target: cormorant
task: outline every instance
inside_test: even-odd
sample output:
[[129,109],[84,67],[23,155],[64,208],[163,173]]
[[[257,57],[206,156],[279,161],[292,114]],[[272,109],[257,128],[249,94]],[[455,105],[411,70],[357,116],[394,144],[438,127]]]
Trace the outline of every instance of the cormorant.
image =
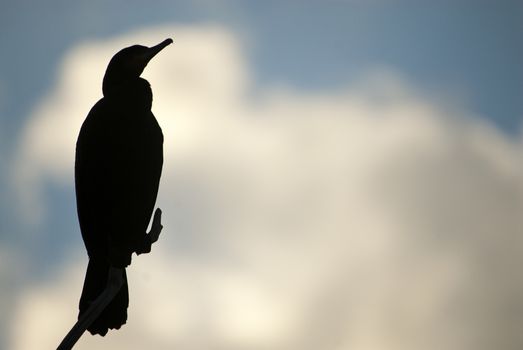
[[[111,59],[103,79],[103,96],[90,111],[81,128],[76,145],[75,180],[78,218],[89,260],[79,307],[79,321],[88,309],[109,285],[108,276],[119,274],[121,287],[116,287],[114,299],[108,298],[108,304],[87,328],[93,334],[105,335],[109,329],[118,329],[127,321],[128,291],[125,269],[131,262],[132,252],[139,254],[150,252],[152,242],[157,240],[159,232],[146,234],[146,230],[152,215],[157,195],[163,162],[163,137],[161,129],[151,111],[152,91],[148,82],[140,76],[149,61],[159,52],[174,41],[167,39],[152,48],[136,45],[122,49]],[[154,221],[162,214],[157,210]]]

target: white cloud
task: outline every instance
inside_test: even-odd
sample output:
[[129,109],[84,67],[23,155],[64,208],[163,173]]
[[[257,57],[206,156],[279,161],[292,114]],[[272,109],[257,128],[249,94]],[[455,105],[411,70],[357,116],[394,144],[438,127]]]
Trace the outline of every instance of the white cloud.
[[[519,349],[523,344],[521,336],[523,279],[518,269],[522,262],[523,163],[521,141],[508,139],[491,126],[460,109],[434,103],[393,73],[382,72],[342,91],[307,94],[290,89],[265,89],[255,98],[248,96],[250,79],[243,55],[232,33],[217,27],[188,28],[166,27],[147,30],[100,42],[83,43],[66,56],[57,86],[35,111],[22,139],[17,176],[21,188],[39,189],[42,176],[71,186],[74,143],[80,125],[89,108],[99,96],[101,76],[111,55],[122,46],[135,43],[153,44],[174,33],[176,43],[157,56],[144,73],[155,91],[153,109],[164,131],[166,160],[158,205],[164,210],[165,232],[151,256],[137,258],[130,271],[131,306],[128,326],[104,338],[85,336],[77,348],[92,348],[277,349]],[[13,349],[56,346],[73,320],[84,268],[79,266],[57,278],[22,295],[13,327]],[[40,328],[51,310],[56,310],[56,320]]]

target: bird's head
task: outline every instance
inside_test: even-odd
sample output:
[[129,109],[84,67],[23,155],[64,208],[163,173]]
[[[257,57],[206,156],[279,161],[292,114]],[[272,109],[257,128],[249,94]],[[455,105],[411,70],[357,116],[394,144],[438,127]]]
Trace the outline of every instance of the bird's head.
[[112,89],[125,82],[139,77],[151,59],[164,48],[173,42],[173,40],[169,38],[156,45],[149,47],[138,45],[134,45],[123,49],[113,56],[107,68],[103,82],[103,92],[105,96]]

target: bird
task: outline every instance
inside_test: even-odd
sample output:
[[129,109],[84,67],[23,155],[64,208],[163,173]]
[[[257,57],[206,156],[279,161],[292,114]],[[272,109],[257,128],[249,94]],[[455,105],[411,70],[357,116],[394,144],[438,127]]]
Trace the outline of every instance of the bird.
[[[173,41],[169,38],[152,47],[135,45],[122,49],[113,56],[106,69],[102,84],[103,96],[92,108],[81,126],[76,145],[75,162],[75,185],[77,212],[81,232],[89,260],[79,304],[78,320],[89,314],[88,310],[109,286],[112,271],[119,271],[119,287],[114,291],[116,295],[105,301],[106,306],[86,328],[91,334],[105,336],[109,329],[118,329],[127,322],[127,310],[129,302],[127,278],[125,270],[131,263],[131,255],[150,252],[152,243],[158,239],[159,232],[146,232],[155,206],[163,164],[163,133],[152,111],[152,90],[148,81],[140,77],[150,60]],[[153,225],[161,211],[156,209]]]

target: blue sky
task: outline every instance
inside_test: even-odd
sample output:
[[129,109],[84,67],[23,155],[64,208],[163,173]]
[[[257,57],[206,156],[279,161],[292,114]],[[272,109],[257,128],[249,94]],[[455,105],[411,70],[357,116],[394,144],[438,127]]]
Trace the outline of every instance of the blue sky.
[[218,22],[240,32],[248,50],[249,58],[259,84],[282,82],[305,89],[323,89],[345,85],[373,65],[386,65],[395,67],[425,89],[455,89],[463,92],[471,108],[495,122],[508,133],[519,128],[523,107],[519,94],[523,90],[522,44],[520,40],[522,5],[519,1],[466,1],[448,2],[372,1],[368,4],[362,1],[292,2],[196,2],[191,5],[160,1],[144,7],[138,2],[95,2],[85,5],[66,2],[33,3],[21,1],[5,5],[2,14],[2,45],[8,54],[2,56],[5,114],[18,117],[2,118],[9,129],[16,131],[29,108],[52,82],[60,58],[69,47],[82,40],[110,36],[136,27],[169,22],[185,23]]
[[[2,293],[7,296],[1,305],[4,319],[0,319],[0,346],[22,347],[15,340],[17,332],[8,327],[9,320],[23,319],[23,296],[46,286],[46,281],[64,275],[63,266],[75,266],[74,257],[83,253],[76,221],[72,183],[58,153],[23,153],[46,148],[46,138],[32,144],[26,136],[48,117],[45,111],[83,113],[65,106],[62,86],[75,94],[66,77],[73,75],[66,64],[87,65],[77,53],[105,54],[106,46],[144,36],[152,41],[155,30],[163,35],[165,28],[176,28],[170,59],[200,51],[186,43],[187,37],[212,48],[194,66],[198,90],[185,94],[175,89],[183,71],[167,82],[151,68],[151,77],[157,77],[158,111],[165,115],[176,109],[161,104],[162,88],[174,96],[200,99],[200,103],[215,106],[223,124],[210,129],[233,133],[230,141],[249,150],[242,154],[222,139],[206,139],[197,121],[173,118],[180,126],[171,128],[167,119],[159,123],[181,140],[173,149],[173,175],[166,167],[164,205],[177,212],[166,217],[181,233],[167,244],[166,252],[191,256],[192,261],[213,261],[214,256],[228,255],[257,265],[255,248],[250,256],[236,256],[232,247],[242,246],[246,253],[251,246],[239,236],[223,237],[206,226],[213,226],[217,232],[248,230],[265,232],[268,218],[277,222],[275,231],[297,233],[301,215],[313,217],[310,226],[347,228],[344,216],[322,216],[323,210],[336,214],[337,195],[331,194],[346,186],[337,176],[348,168],[361,175],[362,189],[370,181],[378,181],[365,196],[352,188],[349,194],[392,206],[377,220],[371,219],[375,204],[362,208],[361,230],[384,238],[375,222],[403,222],[404,209],[414,223],[398,225],[397,230],[429,232],[424,240],[390,249],[397,252],[413,246],[409,254],[433,257],[428,264],[418,256],[421,266],[432,266],[448,253],[472,272],[475,260],[495,253],[481,248],[481,237],[464,244],[476,227],[503,224],[508,237],[513,237],[521,220],[516,215],[521,207],[521,122],[523,118],[523,3],[519,1],[268,1],[199,1],[190,2],[95,1],[80,3],[61,1],[3,3],[0,15],[0,44],[3,49],[0,59],[0,189],[0,256],[17,268],[0,270]],[[38,178],[39,205],[46,209],[36,224],[25,218],[17,186],[25,186],[17,163],[21,158]],[[226,223],[231,213],[214,214],[227,202],[222,191],[235,191],[227,183],[232,176],[264,189],[264,194],[238,195],[238,206],[226,206],[231,212],[245,206],[252,223]],[[211,90],[204,77],[220,71],[221,64],[233,83],[221,76],[219,85],[230,106],[220,112],[221,90]],[[245,114],[264,120],[259,129],[240,119],[228,120],[225,111],[238,116],[245,107]],[[265,290],[241,277],[232,289],[236,293]],[[314,307],[306,295],[301,304],[279,318],[286,320]],[[241,167],[242,162],[260,171],[279,163],[282,169],[259,178]],[[253,233],[249,238],[261,246],[284,245],[289,236],[262,240]],[[311,176],[321,169],[318,176],[305,181],[302,189],[294,171],[304,166]],[[490,275],[481,276],[458,291],[483,285]],[[435,193],[423,186],[423,180],[436,175]],[[255,308],[278,303],[269,297],[249,305]],[[345,241],[334,234],[323,245],[334,247]],[[57,123],[53,132],[75,135],[75,131]],[[194,339],[182,332],[175,340],[192,346]],[[320,196],[309,209],[295,203]],[[187,269],[173,277],[191,284]],[[328,290],[335,296],[346,287],[341,282]],[[219,142],[219,151],[205,149],[208,140]],[[456,204],[457,218],[445,209],[449,202]],[[283,217],[267,208],[268,203],[278,204]],[[241,340],[220,340],[226,346],[240,346]],[[311,228],[310,245],[322,245]],[[216,172],[216,176],[204,179],[198,170]],[[519,254],[516,248],[505,263],[511,265]],[[498,300],[490,294],[477,296],[479,301]],[[376,110],[383,111],[384,123],[375,121]],[[237,130],[251,139],[248,143],[230,130]],[[306,247],[295,257],[298,261],[309,254]],[[387,333],[377,325],[369,334]],[[378,266],[389,262],[365,257]],[[433,299],[447,301],[460,293]],[[294,330],[296,334],[307,333],[307,326]],[[493,301],[492,311],[506,307]],[[437,250],[424,246],[435,239]],[[324,264],[327,272],[335,268],[333,262]],[[348,116],[346,121],[337,121],[337,113]],[[520,284],[498,292],[520,290]],[[79,76],[70,81],[87,82],[86,77]],[[192,242],[194,233],[208,232]],[[222,288],[201,277],[211,288]],[[207,323],[211,334],[222,334]],[[276,268],[266,273],[276,280]],[[287,348],[304,348],[291,341]],[[427,319],[427,325],[439,320],[436,316]],[[288,120],[285,110],[297,112]],[[486,223],[474,217],[483,212]],[[367,346],[346,340],[355,348]],[[167,59],[157,65],[170,68]],[[343,261],[350,267],[360,261]],[[270,348],[286,348],[281,345],[264,345]],[[222,320],[223,325],[236,324],[230,320]],[[294,138],[314,141],[302,144]],[[182,138],[185,124],[189,136]],[[508,238],[499,247],[509,247]],[[100,83],[104,69],[97,72]],[[516,349],[520,343],[507,341]],[[284,291],[294,296],[293,287]],[[413,342],[402,348],[416,348]],[[185,185],[169,185],[169,180]],[[330,181],[340,186],[329,188]],[[398,272],[402,277],[412,272]]]

